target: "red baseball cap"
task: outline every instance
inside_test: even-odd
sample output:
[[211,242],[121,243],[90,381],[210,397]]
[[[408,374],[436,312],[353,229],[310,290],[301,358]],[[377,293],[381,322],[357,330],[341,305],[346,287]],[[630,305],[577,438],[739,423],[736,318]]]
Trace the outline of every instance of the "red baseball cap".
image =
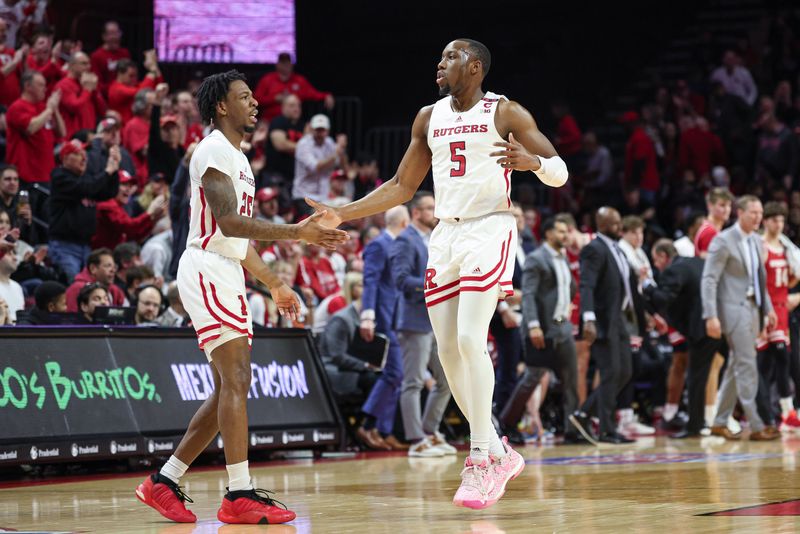
[[162,128],[169,124],[173,124],[178,125],[178,118],[176,115],[168,114],[170,115],[165,115],[161,117],[159,123]]
[[331,180],[342,179],[347,181],[348,177],[344,170],[340,169],[334,170],[330,177]]
[[265,187],[258,190],[256,194],[256,198],[257,202],[265,202],[271,200],[275,198],[279,195],[279,191],[277,188],[269,187]]
[[62,161],[70,154],[74,153],[78,153],[86,149],[86,144],[82,143],[76,139],[72,139],[62,145],[59,153]]
[[118,174],[119,172],[119,178],[120,184],[126,184],[132,182],[133,182],[137,179],[133,176],[127,171],[123,169],[119,169]]

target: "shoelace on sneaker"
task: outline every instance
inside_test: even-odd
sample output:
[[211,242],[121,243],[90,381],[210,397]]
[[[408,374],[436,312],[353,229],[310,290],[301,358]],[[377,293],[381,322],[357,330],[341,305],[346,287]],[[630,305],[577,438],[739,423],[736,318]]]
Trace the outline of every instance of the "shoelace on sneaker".
[[[461,474],[462,478],[462,485],[470,486],[476,489],[485,497],[488,493],[488,492],[484,486],[483,481],[488,473],[488,467],[483,467],[473,464],[467,466],[463,469]],[[487,472],[482,474],[481,471]]]
[[247,495],[247,497],[260,503],[265,504],[269,506],[275,506],[277,502],[277,504],[285,510],[288,510],[288,508],[285,504],[278,500],[269,496],[275,494],[275,492],[268,490],[255,488],[251,490],[250,489],[251,495]]
[[169,487],[179,500],[183,502],[194,503],[194,501],[183,491],[183,487],[178,485],[170,479],[164,476],[159,475],[156,482],[164,484]]

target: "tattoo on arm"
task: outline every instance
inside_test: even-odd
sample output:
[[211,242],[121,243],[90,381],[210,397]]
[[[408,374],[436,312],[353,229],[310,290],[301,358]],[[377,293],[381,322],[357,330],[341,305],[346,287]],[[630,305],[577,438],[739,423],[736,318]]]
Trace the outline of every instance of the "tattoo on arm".
[[237,212],[238,202],[235,190],[228,176],[213,168],[208,168],[202,179],[204,195],[214,217],[220,229],[225,236],[267,241],[285,239],[298,239],[297,225],[275,224],[249,217],[242,216]]
[[231,215],[236,215],[237,201],[235,190],[230,182],[229,178],[221,172],[209,167],[202,180],[204,195],[215,219],[219,222],[225,219]]

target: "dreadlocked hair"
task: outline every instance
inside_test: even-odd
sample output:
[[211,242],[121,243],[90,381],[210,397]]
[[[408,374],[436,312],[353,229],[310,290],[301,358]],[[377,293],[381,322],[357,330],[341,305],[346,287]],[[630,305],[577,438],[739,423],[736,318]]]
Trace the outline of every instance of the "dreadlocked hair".
[[203,80],[197,91],[196,95],[201,116],[204,123],[212,123],[215,117],[216,109],[217,104],[225,99],[232,82],[239,80],[245,82],[247,81],[244,74],[234,69],[226,72],[214,74],[207,77]]

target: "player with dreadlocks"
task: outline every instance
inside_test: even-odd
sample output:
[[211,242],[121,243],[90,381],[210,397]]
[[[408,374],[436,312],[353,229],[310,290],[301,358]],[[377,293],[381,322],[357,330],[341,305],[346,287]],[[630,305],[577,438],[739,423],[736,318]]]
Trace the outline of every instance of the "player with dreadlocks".
[[347,233],[318,225],[319,213],[295,225],[277,225],[253,218],[254,176],[247,158],[240,147],[245,134],[254,132],[258,105],[242,73],[232,70],[207,77],[198,90],[197,96],[203,121],[213,124],[215,130],[199,143],[190,162],[191,199],[190,204],[191,220],[186,249],[180,260],[177,279],[181,298],[195,328],[200,348],[205,351],[213,374],[214,390],[197,411],[175,452],[159,472],[148,477],[136,490],[137,498],[175,522],[194,522],[197,518],[183,503],[191,502],[178,484],[190,465],[218,433],[222,434],[229,484],[216,517],[226,523],[266,524],[284,523],[295,519],[295,513],[270,497],[269,492],[252,487],[248,464],[248,427],[246,402],[251,383],[250,348],[252,337],[252,318],[247,304],[243,268],[267,286],[281,314],[294,318],[300,306],[297,294],[266,267],[249,240],[302,240],[331,249],[347,239]]

